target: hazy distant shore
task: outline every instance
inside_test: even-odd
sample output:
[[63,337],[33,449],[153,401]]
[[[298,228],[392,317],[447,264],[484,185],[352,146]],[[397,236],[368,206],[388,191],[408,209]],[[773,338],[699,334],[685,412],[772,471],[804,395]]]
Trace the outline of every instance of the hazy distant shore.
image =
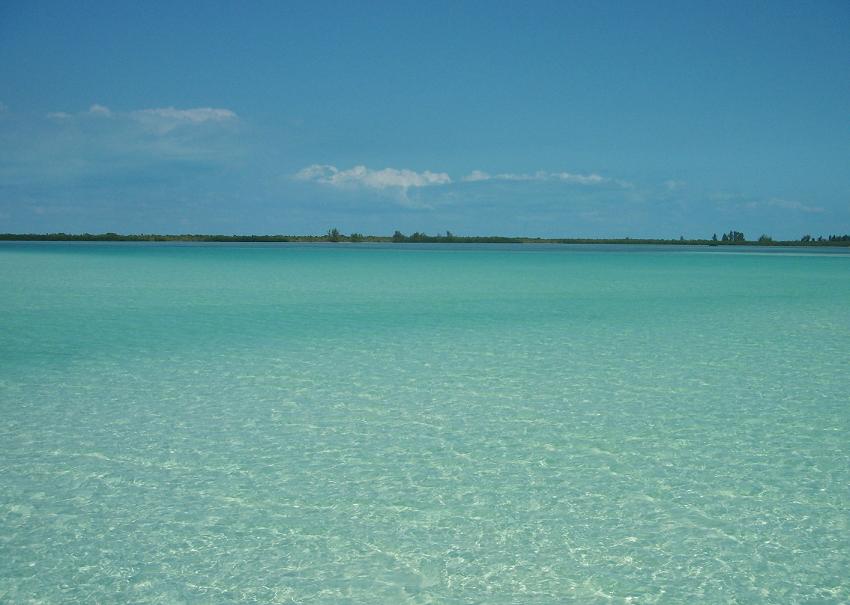
[[581,244],[630,244],[724,246],[837,246],[850,247],[850,235],[806,236],[798,240],[774,240],[766,235],[754,240],[726,238],[726,233],[721,238],[696,239],[613,238],[545,238],[490,236],[461,236],[448,233],[444,235],[427,235],[419,232],[408,235],[397,232],[392,236],[365,235],[354,233],[346,235],[333,230],[324,235],[231,235],[209,234],[122,234],[112,233],[92,234],[86,233],[78,234],[60,233],[32,234],[0,233],[0,241],[72,241],[143,242],[233,242],[237,243],[262,242],[292,242],[296,243],[321,242],[344,243],[448,243]]

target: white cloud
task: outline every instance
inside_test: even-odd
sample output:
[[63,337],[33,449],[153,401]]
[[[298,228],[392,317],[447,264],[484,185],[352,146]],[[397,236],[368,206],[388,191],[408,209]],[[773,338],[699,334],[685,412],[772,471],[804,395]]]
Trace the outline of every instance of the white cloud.
[[226,109],[206,107],[187,109],[179,109],[172,107],[161,108],[145,109],[131,112],[131,117],[142,120],[147,119],[154,119],[167,120],[179,122],[201,123],[210,121],[217,122],[231,120],[237,118],[237,114],[231,110]]
[[488,173],[483,171],[477,170],[473,170],[471,173],[464,177],[463,176],[463,181],[470,182],[474,182],[490,180],[493,177]]
[[399,189],[404,190],[435,185],[444,185],[453,182],[448,174],[428,171],[421,172],[405,169],[386,168],[379,170],[370,169],[362,165],[356,166],[347,170],[339,170],[335,166],[314,164],[301,170],[294,175],[295,179],[320,183],[338,187],[355,186],[361,186],[374,189]]
[[311,181],[327,182],[326,179],[338,171],[336,167],[329,165],[324,165],[315,164],[302,169],[295,174],[294,178],[298,180]]
[[238,120],[238,115],[230,109],[205,107],[182,109],[172,107],[143,109],[127,112],[114,112],[104,105],[94,104],[86,111],[74,113],[59,111],[46,114],[47,118],[53,120],[63,120],[91,118],[113,118],[138,124],[148,130],[161,134],[166,134],[180,126],[187,125],[197,125],[205,123],[220,123]]
[[584,185],[594,185],[612,182],[611,180],[594,173],[588,174],[581,174],[566,172],[554,172],[538,171],[534,173],[502,173],[493,175],[479,170],[474,170],[462,180],[469,182],[477,182],[490,180],[513,181],[558,181]]
[[[386,168],[379,170],[371,169],[361,165],[345,170],[340,170],[336,166],[324,164],[313,164],[298,171],[292,178],[343,188],[348,187],[364,187],[379,190],[392,190],[406,193],[409,189],[440,185],[448,185],[454,182],[447,173],[426,171],[418,172],[407,169]],[[474,170],[460,180],[468,183],[492,181],[539,182],[560,182],[588,186],[604,184],[627,188],[633,186],[625,182],[604,177],[594,173],[586,174],[563,172],[507,173],[492,174],[479,170]]]
[[107,107],[102,105],[96,104],[92,104],[87,113],[90,115],[100,117],[112,117],[112,111]]
[[589,185],[602,183],[609,180],[597,174],[576,174],[565,172],[561,172],[559,173],[552,173],[550,176],[557,180]]
[[[119,111],[98,104],[74,112],[58,111],[47,113],[45,128],[35,130],[34,142],[26,144],[31,157],[18,160],[16,165],[29,167],[27,171],[20,170],[21,178],[37,178],[30,175],[40,175],[58,182],[92,178],[97,175],[133,174],[155,164],[168,171],[168,163],[191,164],[201,170],[208,166],[228,164],[244,153],[245,143],[232,128],[221,125],[221,120],[238,120],[234,112],[227,110],[185,109]],[[151,117],[149,124],[138,120],[138,114]]]
[[163,134],[183,125],[197,125],[210,122],[219,123],[238,120],[237,114],[229,109],[207,107],[184,109],[179,109],[172,107],[139,110],[130,112],[129,117],[151,130]]
[[77,117],[113,117],[113,112],[108,107],[98,104],[94,104],[89,107],[89,110],[76,113],[72,113],[61,111],[47,113],[46,118],[53,120],[66,120]]
[[772,198],[764,201],[753,201],[745,203],[744,206],[749,209],[768,208],[777,208],[785,210],[790,210],[808,213],[822,213],[826,209],[816,206],[811,206],[795,200],[788,200],[780,198]]

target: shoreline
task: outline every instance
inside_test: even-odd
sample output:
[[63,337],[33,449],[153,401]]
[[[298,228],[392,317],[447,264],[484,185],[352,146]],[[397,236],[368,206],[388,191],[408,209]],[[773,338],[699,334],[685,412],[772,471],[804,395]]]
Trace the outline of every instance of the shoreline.
[[79,234],[58,233],[36,234],[0,233],[0,241],[113,242],[181,242],[240,243],[364,243],[472,244],[492,243],[501,244],[569,244],[574,245],[615,244],[722,247],[735,246],[794,247],[850,247],[850,236],[829,236],[830,239],[788,240],[723,241],[708,239],[598,238],[544,238],[489,236],[463,236],[449,235],[429,236],[418,232],[408,237],[398,233],[393,236],[383,236],[352,234],[347,236],[342,234],[314,236],[310,235],[231,235],[209,234],[121,234],[113,233],[91,234],[87,233]]

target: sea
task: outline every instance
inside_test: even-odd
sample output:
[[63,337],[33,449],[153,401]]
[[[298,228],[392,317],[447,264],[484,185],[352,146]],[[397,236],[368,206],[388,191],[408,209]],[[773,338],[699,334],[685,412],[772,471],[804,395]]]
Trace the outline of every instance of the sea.
[[0,603],[596,604],[717,603],[850,603],[850,249],[583,245],[17,243],[0,243]]

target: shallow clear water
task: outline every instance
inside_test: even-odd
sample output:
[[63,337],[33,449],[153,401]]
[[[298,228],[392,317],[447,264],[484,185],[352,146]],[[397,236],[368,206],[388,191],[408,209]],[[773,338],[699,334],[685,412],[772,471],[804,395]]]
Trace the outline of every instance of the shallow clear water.
[[850,601],[850,257],[845,251],[691,249],[674,247],[25,244],[0,244],[0,602],[281,603],[840,603]]

